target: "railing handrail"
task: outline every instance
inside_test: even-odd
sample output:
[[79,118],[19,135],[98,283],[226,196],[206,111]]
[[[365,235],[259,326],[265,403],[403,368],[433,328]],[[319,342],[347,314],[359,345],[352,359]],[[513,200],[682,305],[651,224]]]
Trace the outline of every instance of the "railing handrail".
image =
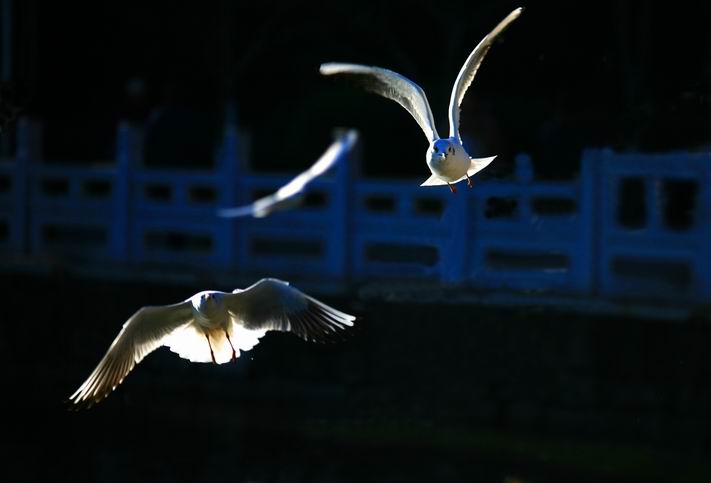
[[[118,125],[115,164],[41,164],[41,124],[25,119],[19,123],[17,159],[0,162],[0,174],[6,181],[0,204],[0,222],[12,227],[12,251],[27,250],[20,234],[29,232],[32,252],[45,250],[42,233],[71,240],[72,233],[63,234],[61,226],[94,224],[107,233],[105,250],[115,262],[151,263],[153,259],[168,263],[172,258],[190,265],[229,271],[291,270],[323,277],[352,278],[406,274],[493,287],[564,287],[579,294],[624,294],[627,285],[641,282],[623,282],[616,270],[629,270],[638,262],[628,257],[636,245],[643,264],[647,253],[689,267],[669,269],[694,276],[692,299],[705,300],[711,298],[711,278],[694,265],[711,268],[711,229],[706,226],[711,195],[705,182],[711,174],[711,153],[616,153],[609,149],[590,149],[583,151],[580,176],[570,180],[536,180],[528,155],[517,155],[514,178],[477,181],[474,188],[454,195],[445,189],[419,187],[418,180],[355,177],[353,167],[344,162],[311,185],[312,191],[322,193],[315,206],[260,220],[229,220],[216,217],[216,209],[247,202],[255,190],[276,189],[294,174],[251,171],[241,155],[244,143],[235,126],[227,126],[213,167],[202,169],[145,167],[141,162],[141,131],[128,123]],[[660,180],[687,180],[698,185],[698,215],[685,231],[672,230],[662,222],[657,191]],[[617,223],[617,191],[622,178],[637,177],[646,191],[647,227],[634,231]],[[571,200],[561,213],[541,211],[535,204],[552,200]],[[488,215],[489,203],[497,200],[507,206],[501,218]],[[56,192],[48,196],[40,190],[42,181],[60,180]],[[147,199],[145,189],[152,189],[156,197]],[[552,269],[530,269],[552,263]],[[653,238],[654,246],[640,246]]]

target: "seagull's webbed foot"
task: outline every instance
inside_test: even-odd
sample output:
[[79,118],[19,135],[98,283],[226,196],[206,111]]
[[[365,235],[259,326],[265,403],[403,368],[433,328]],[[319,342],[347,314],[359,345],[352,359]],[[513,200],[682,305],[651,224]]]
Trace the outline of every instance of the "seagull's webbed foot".
[[232,350],[232,356],[231,360],[234,361],[237,359],[237,354],[235,349],[232,343],[228,332],[226,328],[225,327],[224,331],[227,339],[229,343]]
[[469,188],[473,188],[473,182],[469,176],[468,174],[466,175],[467,181],[467,185]]
[[211,356],[213,364],[217,364],[213,349],[212,348],[210,341],[209,335],[206,333],[205,332],[205,336],[207,340],[210,351]]
[[456,187],[448,182],[448,186],[451,192],[455,194],[457,193],[457,191]]

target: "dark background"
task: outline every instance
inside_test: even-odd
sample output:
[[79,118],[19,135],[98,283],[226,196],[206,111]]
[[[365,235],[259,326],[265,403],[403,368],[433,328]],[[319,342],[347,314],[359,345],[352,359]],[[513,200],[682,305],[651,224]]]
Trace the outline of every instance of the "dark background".
[[[190,364],[164,349],[155,352],[101,405],[83,413],[68,413],[61,403],[88,375],[126,318],[142,305],[173,303],[208,287],[158,281],[152,284],[75,278],[52,270],[34,275],[2,274],[5,313],[0,330],[0,362],[3,384],[2,481],[137,481],[166,482],[417,481],[574,482],[711,481],[711,358],[707,357],[711,328],[703,317],[671,323],[634,318],[591,316],[533,308],[498,309],[464,305],[389,303],[362,298],[356,288],[327,302],[361,317],[351,339],[337,346],[314,346],[284,334],[270,335],[235,364],[220,366]],[[582,148],[601,145],[630,151],[708,150],[711,124],[711,6],[706,2],[405,2],[110,2],[76,3],[31,0],[14,3],[15,44],[10,99],[45,124],[45,155],[49,162],[113,160],[115,126],[122,118],[146,125],[146,162],[153,165],[208,166],[228,112],[251,137],[251,159],[259,170],[295,170],[308,165],[324,150],[336,125],[361,130],[363,171],[371,176],[424,177],[426,140],[411,117],[395,104],[318,75],[321,62],[342,61],[386,66],[411,78],[426,90],[441,132],[445,132],[450,89],[464,59],[483,36],[517,5],[528,7],[491,50],[463,103],[462,132],[473,156],[500,155],[485,175],[507,175],[517,152],[529,152],[542,177],[575,175]]]
[[471,482],[706,482],[711,478],[711,423],[709,419],[711,363],[707,353],[711,327],[703,318],[676,322],[585,315],[538,309],[513,309],[407,301],[395,303],[356,296],[356,291],[323,300],[360,317],[348,340],[330,345],[308,344],[289,334],[270,333],[234,364],[190,364],[163,347],[147,357],[105,401],[87,411],[70,412],[61,404],[90,373],[123,322],[142,304],[168,304],[205,288],[197,285],[83,280],[56,273],[43,276],[4,278],[1,288],[9,300],[0,332],[0,367],[4,369],[3,481],[15,481],[188,482]]
[[[394,103],[320,76],[317,68],[322,62],[343,61],[383,66],[398,71],[421,85],[426,91],[441,132],[445,132],[450,91],[461,64],[480,39],[514,8],[523,4],[527,9],[491,50],[468,93],[462,109],[462,132],[473,156],[499,154],[494,171],[507,171],[516,152],[528,152],[545,176],[564,176],[576,171],[581,147],[610,146],[620,150],[658,151],[700,148],[709,144],[711,93],[710,41],[707,32],[711,9],[707,2],[511,2],[507,1],[281,2],[221,2],[97,2],[86,4],[28,1],[14,6],[17,28],[13,80],[23,97],[28,95],[27,112],[46,121],[46,157],[57,160],[111,159],[116,121],[126,118],[144,121],[161,109],[172,109],[174,120],[155,137],[186,138],[182,151],[176,148],[175,163],[208,163],[229,101],[233,99],[239,124],[252,136],[252,161],[261,169],[295,169],[313,160],[328,142],[333,126],[354,126],[363,132],[365,174],[393,176],[423,176],[426,140],[410,116]],[[148,162],[170,163],[165,154],[148,153]]]

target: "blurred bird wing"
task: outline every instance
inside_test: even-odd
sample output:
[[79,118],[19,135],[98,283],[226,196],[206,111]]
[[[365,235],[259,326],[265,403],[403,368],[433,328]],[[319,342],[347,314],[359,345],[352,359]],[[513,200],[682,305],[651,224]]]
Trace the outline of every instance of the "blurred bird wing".
[[266,200],[265,197],[250,204],[237,207],[221,209],[217,212],[220,217],[232,218],[247,216],[255,216],[256,210],[255,206],[258,201]]
[[272,213],[292,206],[297,203],[291,203],[287,201],[301,194],[305,187],[313,180],[327,171],[350,151],[357,139],[357,131],[349,130],[332,143],[317,161],[307,170],[301,173],[274,193],[259,199],[251,204],[239,207],[219,210],[219,215],[223,217],[235,217],[244,216],[265,217]]
[[496,37],[505,30],[512,21],[519,17],[524,8],[518,8],[513,11],[496,26],[488,35],[484,37],[467,58],[458,75],[451,94],[449,109],[450,133],[450,137],[455,137],[461,140],[459,133],[460,115],[460,109],[461,103],[466,92],[473,80],[484,58],[493,44]]
[[298,194],[313,180],[327,171],[339,161],[353,146],[357,138],[357,134],[355,130],[350,130],[333,142],[316,162],[308,169],[297,176],[288,183],[282,187],[273,195],[268,198],[273,198],[277,202]]
[[351,79],[366,90],[377,94],[397,102],[410,113],[424,132],[430,142],[439,139],[434,120],[427,98],[421,87],[405,77],[393,71],[383,68],[353,64],[337,63],[325,63],[320,66],[320,73],[324,75],[336,75]]
[[298,204],[299,202],[299,196],[296,194],[288,198],[283,198],[279,197],[278,192],[272,194],[259,199],[250,204],[232,208],[222,209],[218,211],[219,216],[229,218],[248,216],[252,216],[256,218],[266,217],[274,212],[282,210]]
[[249,330],[274,330],[294,333],[305,340],[323,342],[338,338],[340,332],[353,325],[355,317],[335,309],[307,295],[285,282],[274,279],[263,279],[244,290],[236,290],[225,299],[229,312],[235,320]]
[[98,402],[112,392],[123,380],[126,376],[144,357],[157,348],[163,345],[164,339],[177,329],[193,320],[192,309],[190,301],[185,301],[178,304],[163,306],[155,306],[143,307],[130,317],[97,366],[87,379],[69,399],[75,405],[91,405]]

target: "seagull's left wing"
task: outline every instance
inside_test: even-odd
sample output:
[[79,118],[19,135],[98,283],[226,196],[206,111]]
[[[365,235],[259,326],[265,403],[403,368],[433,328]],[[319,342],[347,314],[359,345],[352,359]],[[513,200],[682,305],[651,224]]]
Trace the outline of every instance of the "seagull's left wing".
[[245,328],[251,330],[271,330],[291,332],[308,341],[323,342],[337,339],[346,328],[353,325],[355,317],[335,309],[315,299],[292,287],[288,283],[274,279],[263,279],[244,290],[236,290],[225,298],[230,315],[240,321]]
[[115,389],[135,366],[147,355],[162,345],[166,337],[176,329],[192,321],[192,310],[189,300],[173,305],[144,307],[137,311],[125,324],[97,366],[87,379],[69,399],[71,403],[77,406],[89,406],[100,401]]
[[472,82],[479,67],[492,45],[496,37],[505,30],[512,21],[519,17],[524,8],[518,8],[513,11],[503,20],[476,46],[467,59],[459,72],[452,91],[449,105],[450,137],[455,137],[461,140],[459,133],[459,126],[460,106],[464,96],[468,88]]
[[244,216],[265,217],[272,213],[292,206],[298,203],[298,197],[310,182],[327,171],[343,157],[353,146],[357,139],[357,131],[349,130],[332,143],[319,159],[307,170],[301,173],[273,194],[259,199],[248,205],[220,210],[219,215],[223,217],[237,217]]
[[429,143],[439,139],[434,120],[426,95],[420,86],[404,76],[393,71],[384,68],[354,64],[338,63],[325,63],[320,66],[320,73],[324,75],[338,75],[352,79],[366,90],[377,94],[396,102],[406,109],[416,121],[426,135]]

